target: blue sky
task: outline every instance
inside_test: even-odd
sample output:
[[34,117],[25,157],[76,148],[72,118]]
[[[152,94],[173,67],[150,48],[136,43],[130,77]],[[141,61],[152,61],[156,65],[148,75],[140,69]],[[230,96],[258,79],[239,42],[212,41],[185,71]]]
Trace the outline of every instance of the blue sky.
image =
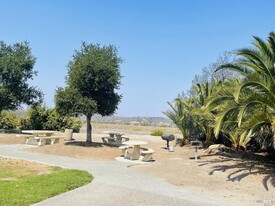
[[37,59],[35,69],[39,72],[31,83],[41,89],[44,93],[45,104],[49,107],[53,107],[55,90],[59,86],[65,86],[65,77],[67,73],[67,64],[71,58],[74,51],[80,49],[82,40],[90,43],[113,44],[118,47],[119,55],[125,60],[121,67],[121,72],[123,77],[120,92],[124,95],[116,114],[120,116],[163,116],[162,111],[169,109],[166,101],[171,101],[180,93],[189,89],[194,75],[201,74],[202,68],[216,61],[217,57],[225,51],[230,51],[240,48],[250,46],[253,35],[266,39],[270,31],[274,31],[275,9],[275,1],[269,0],[186,0],[88,0],[64,0],[30,1],[0,0],[0,39],[9,45],[16,42],[29,41],[33,54]]

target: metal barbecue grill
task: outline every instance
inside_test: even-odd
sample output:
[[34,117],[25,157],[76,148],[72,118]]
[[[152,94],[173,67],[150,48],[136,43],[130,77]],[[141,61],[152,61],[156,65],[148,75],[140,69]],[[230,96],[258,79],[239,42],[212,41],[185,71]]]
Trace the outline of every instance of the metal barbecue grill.
[[161,137],[162,139],[167,141],[167,150],[169,150],[169,141],[173,141],[175,138],[176,137],[172,134],[163,134]]

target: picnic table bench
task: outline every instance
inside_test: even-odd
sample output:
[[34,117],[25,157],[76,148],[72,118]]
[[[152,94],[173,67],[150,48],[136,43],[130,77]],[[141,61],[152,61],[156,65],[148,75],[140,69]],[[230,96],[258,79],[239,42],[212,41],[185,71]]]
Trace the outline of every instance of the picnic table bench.
[[124,146],[120,146],[119,149],[121,149],[122,155],[120,155],[126,158],[129,158],[130,157],[128,152],[127,149],[132,148],[134,147],[130,145],[122,145]]
[[38,146],[41,146],[47,144],[48,140],[51,145],[52,145],[56,143],[59,143],[59,141],[62,137],[64,140],[65,136],[37,136],[39,137],[34,137],[34,140],[35,138],[38,142]]
[[145,149],[141,151],[142,156],[144,153],[144,158],[143,156],[142,161],[150,161],[152,158],[152,156],[155,151],[149,148],[145,148]]
[[29,140],[29,139],[35,137],[31,134],[19,134],[15,136],[17,137],[21,137],[25,138],[25,144],[28,144]]
[[20,135],[16,135],[16,137],[21,137],[25,138],[25,144],[28,144],[30,139],[33,139],[37,141],[37,145],[40,146],[44,145],[48,143],[52,145],[56,143],[59,143],[59,139],[64,138],[64,136],[35,136],[31,134],[18,134]]

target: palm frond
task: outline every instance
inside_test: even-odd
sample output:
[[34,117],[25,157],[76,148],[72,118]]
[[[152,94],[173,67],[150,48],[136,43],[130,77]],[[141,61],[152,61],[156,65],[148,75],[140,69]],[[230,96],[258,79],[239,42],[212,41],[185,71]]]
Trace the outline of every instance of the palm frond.
[[231,63],[226,63],[228,64],[223,64],[218,67],[215,71],[216,72],[223,69],[227,69],[238,72],[241,75],[246,76],[252,72],[251,69],[247,68],[249,67],[244,66]]

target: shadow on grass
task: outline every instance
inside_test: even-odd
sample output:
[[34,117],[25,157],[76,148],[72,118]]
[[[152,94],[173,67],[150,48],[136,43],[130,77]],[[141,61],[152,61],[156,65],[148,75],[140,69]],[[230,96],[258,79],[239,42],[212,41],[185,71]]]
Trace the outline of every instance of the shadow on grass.
[[65,146],[72,146],[87,147],[95,147],[95,148],[107,146],[108,147],[117,147],[119,146],[105,144],[97,142],[92,142],[78,141],[75,141],[71,142],[67,142],[66,141]]
[[199,166],[203,166],[213,164],[212,169],[209,173],[209,175],[214,175],[215,172],[223,172],[230,171],[229,175],[227,176],[227,180],[232,182],[236,181],[240,181],[250,175],[263,175],[262,184],[266,191],[269,191],[268,185],[268,181],[275,188],[275,168],[274,157],[269,156],[265,156],[249,153],[240,152],[230,153],[226,153],[220,152],[215,154],[202,155],[199,157],[216,156],[216,159],[210,160],[200,161]]

